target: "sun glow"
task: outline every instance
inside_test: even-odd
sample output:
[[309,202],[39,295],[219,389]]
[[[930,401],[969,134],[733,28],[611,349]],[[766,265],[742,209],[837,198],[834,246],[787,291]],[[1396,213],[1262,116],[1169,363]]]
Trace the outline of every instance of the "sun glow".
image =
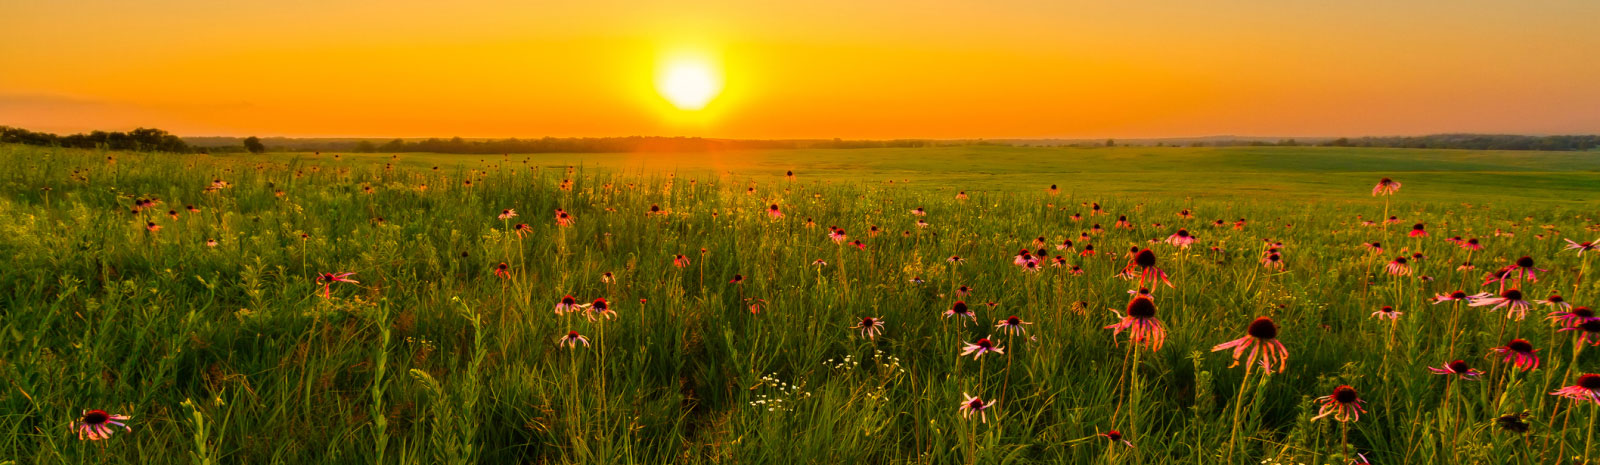
[[721,69],[711,60],[695,57],[675,57],[663,61],[656,73],[655,85],[658,93],[675,107],[685,111],[695,111],[703,109],[721,93],[723,86]]

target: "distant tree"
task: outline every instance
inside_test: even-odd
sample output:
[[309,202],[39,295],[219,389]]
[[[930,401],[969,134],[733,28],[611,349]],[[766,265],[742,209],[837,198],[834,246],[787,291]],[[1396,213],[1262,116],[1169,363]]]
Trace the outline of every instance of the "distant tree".
[[266,151],[264,144],[256,136],[252,136],[245,139],[243,142],[245,149],[251,153],[262,153]]
[[1115,147],[1116,145],[1114,139],[1107,139],[1106,143],[1105,144],[1106,147]]
[[371,153],[377,151],[377,146],[370,141],[362,140],[357,143],[351,151],[363,153]]

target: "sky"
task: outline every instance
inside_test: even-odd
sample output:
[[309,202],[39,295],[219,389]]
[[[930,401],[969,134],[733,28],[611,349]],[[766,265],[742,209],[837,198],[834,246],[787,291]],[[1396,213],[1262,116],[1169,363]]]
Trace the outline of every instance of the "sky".
[[[1559,134],[1600,132],[1600,2],[1589,0],[1343,0],[1078,1],[1074,0],[811,0],[807,1],[683,0],[628,1],[198,0],[10,0],[0,3],[0,124],[58,133],[155,127],[186,136],[397,137],[584,137],[646,135],[734,138],[1036,138],[1415,135],[1448,132]],[[680,110],[657,89],[657,74],[687,59],[713,70],[722,90],[700,110]]]

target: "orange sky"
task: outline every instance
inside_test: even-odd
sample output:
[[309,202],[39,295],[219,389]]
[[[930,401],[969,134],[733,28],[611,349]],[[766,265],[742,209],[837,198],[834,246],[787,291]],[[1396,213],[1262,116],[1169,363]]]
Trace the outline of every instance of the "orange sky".
[[[476,137],[675,135],[745,138],[937,138],[1394,135],[1445,132],[1600,133],[1600,1],[1510,0],[1325,1],[1293,0],[1129,1],[820,0],[796,2],[673,0],[645,1],[434,1],[20,0],[0,2],[0,124],[58,132],[150,126],[185,135]],[[700,112],[677,111],[657,94],[652,82],[659,58],[682,52],[717,57],[726,73],[724,92]]]

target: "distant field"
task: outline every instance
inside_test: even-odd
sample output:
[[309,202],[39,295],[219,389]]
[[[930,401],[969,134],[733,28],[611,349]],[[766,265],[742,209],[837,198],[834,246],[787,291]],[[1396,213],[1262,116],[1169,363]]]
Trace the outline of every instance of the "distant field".
[[[1595,251],[1576,254],[1567,243],[1599,237],[1600,154],[1305,148],[955,148],[729,152],[700,154],[358,154],[170,155],[0,146],[0,464],[275,464],[666,463],[747,464],[1346,464],[1573,463],[1572,457],[1600,458],[1592,433],[1600,404],[1549,395],[1600,367],[1600,320],[1545,318],[1565,303],[1596,303]],[[1265,367],[1213,347],[1246,336],[1284,343],[1289,357]],[[1364,402],[1360,418],[1321,417],[1326,397],[1345,384]],[[1136,312],[1161,323],[1162,345],[1106,329]],[[74,425],[109,418],[88,408],[132,417],[104,441],[80,440]],[[1504,356],[1514,337],[1538,351],[1538,369]],[[1531,275],[1484,282],[1524,256]],[[1372,196],[1373,185],[1386,176],[1404,184],[1394,196]],[[1435,375],[1455,359],[1482,376]],[[1508,288],[1522,293],[1511,309],[1493,306]],[[1481,296],[1435,304],[1435,297],[1458,290]],[[1026,332],[1009,334],[1000,326],[1013,315]],[[963,415],[977,395],[982,415]]]
[[[701,153],[579,154],[512,154],[509,159],[514,164],[598,166],[642,173],[682,172],[727,174],[769,181],[792,169],[810,179],[849,183],[908,183],[916,189],[1023,192],[1058,184],[1067,193],[1144,193],[1228,198],[1274,194],[1338,194],[1370,184],[1374,176],[1391,176],[1422,180],[1410,194],[1419,199],[1489,201],[1520,198],[1600,203],[1600,152],[1546,152],[1307,147],[1240,147],[1206,148],[1172,147],[1048,148],[995,146],[973,146],[902,149],[804,150],[772,150]],[[399,153],[404,164],[478,167],[505,161],[503,156]],[[390,154],[341,154],[344,160],[389,159]]]

